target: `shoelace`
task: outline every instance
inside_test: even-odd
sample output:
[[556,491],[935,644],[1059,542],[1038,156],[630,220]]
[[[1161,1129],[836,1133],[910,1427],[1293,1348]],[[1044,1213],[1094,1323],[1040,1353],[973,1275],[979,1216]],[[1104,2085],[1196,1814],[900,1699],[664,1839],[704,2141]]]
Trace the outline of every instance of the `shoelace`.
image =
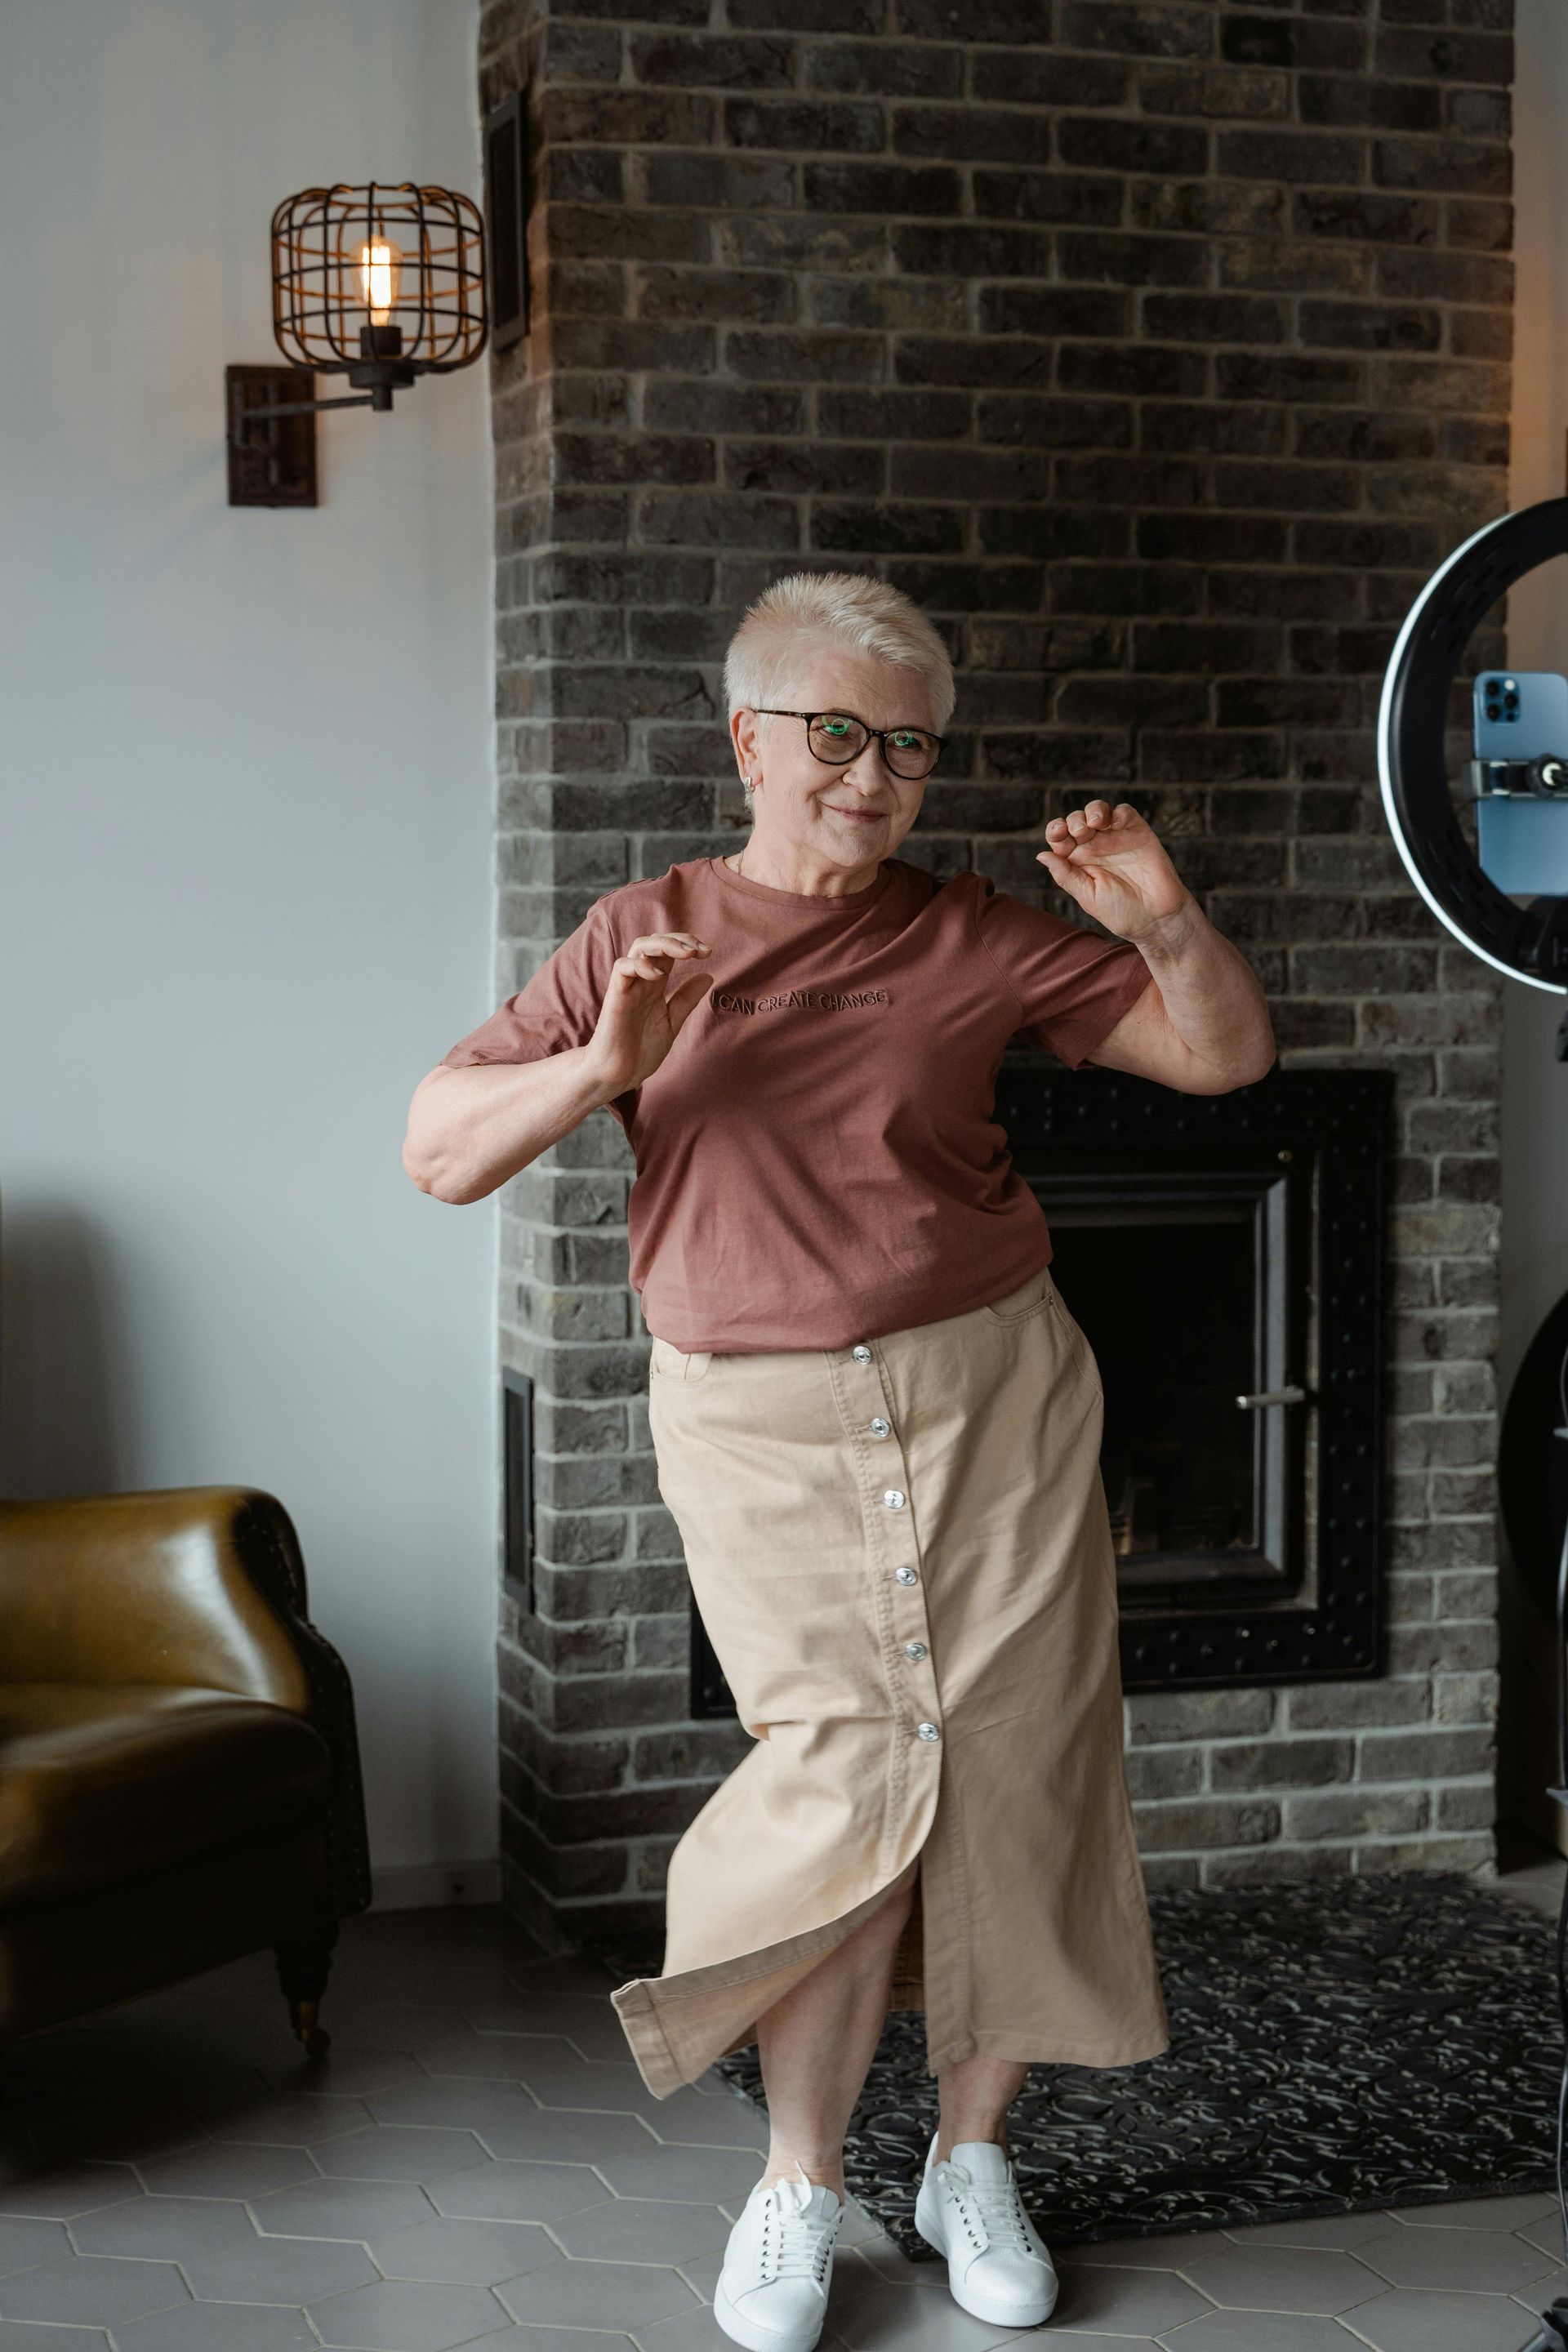
[[806,2211],[814,2186],[798,2158],[799,2181],[786,2178],[775,2182],[763,2200],[763,2272],[766,2279],[793,2275],[812,2276],[819,2285],[823,2282],[828,2257],[843,2217],[842,2200],[830,2216]]
[[961,2205],[973,2201],[986,2234],[986,2243],[995,2243],[999,2238],[1011,2241],[1019,2250],[1038,2261],[1038,2252],[1030,2239],[1015,2175],[1010,2171],[1005,2182],[980,2182],[964,2167],[949,2162],[949,2178]]

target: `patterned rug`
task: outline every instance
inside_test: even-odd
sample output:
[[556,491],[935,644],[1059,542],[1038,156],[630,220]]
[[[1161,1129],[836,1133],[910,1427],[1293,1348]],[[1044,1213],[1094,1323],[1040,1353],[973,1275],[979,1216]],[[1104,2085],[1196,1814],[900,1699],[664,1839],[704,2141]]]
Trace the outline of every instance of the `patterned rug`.
[[[1554,2188],[1553,2137],[1562,2057],[1552,1923],[1490,1886],[1457,1874],[1403,1874],[1289,1885],[1155,1893],[1149,1899],[1173,2041],[1162,2056],[1121,2069],[1037,2063],[1011,2111],[1008,2129],[1025,2200],[1048,2245],[1063,2245]],[[938,2109],[919,2011],[890,2015],[846,2139],[846,2186],[913,2260],[937,2260],[913,2228],[913,2201]],[[722,2074],[765,2108],[755,2044],[718,2063]],[[658,1972],[657,1954],[600,1951],[626,1975]]]

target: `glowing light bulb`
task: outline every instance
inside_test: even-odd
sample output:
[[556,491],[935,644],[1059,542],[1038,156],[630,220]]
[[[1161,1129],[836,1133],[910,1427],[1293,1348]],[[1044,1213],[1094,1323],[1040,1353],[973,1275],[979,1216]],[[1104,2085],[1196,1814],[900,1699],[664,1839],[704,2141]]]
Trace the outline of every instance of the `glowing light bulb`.
[[374,325],[386,325],[397,302],[402,253],[396,245],[382,238],[361,247],[359,268],[364,299]]

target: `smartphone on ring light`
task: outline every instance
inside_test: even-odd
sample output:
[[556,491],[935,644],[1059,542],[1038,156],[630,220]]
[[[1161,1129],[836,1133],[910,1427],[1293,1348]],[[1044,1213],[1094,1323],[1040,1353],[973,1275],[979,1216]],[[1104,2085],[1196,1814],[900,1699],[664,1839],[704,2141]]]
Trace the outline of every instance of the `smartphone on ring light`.
[[1479,862],[1491,882],[1505,894],[1532,897],[1568,895],[1568,679],[1558,674],[1490,671],[1479,675],[1473,689],[1474,757],[1470,765],[1470,788],[1476,803]]

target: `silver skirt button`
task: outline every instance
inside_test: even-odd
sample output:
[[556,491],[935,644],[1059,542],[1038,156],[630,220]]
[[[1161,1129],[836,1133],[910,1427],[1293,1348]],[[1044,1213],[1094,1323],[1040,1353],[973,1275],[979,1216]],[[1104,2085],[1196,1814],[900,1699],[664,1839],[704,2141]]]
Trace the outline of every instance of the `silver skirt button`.
[[907,1507],[907,1496],[903,1491],[896,1489],[884,1490],[882,1497],[883,1506],[890,1510],[899,1510]]
[[913,1660],[923,1660],[927,1654],[926,1645],[917,1641],[911,1641],[905,1645],[906,1654]]
[[890,1424],[885,1418],[874,1417],[868,1424],[869,1433],[876,1439],[886,1439],[890,1433]]
[[854,1347],[852,1351],[853,1360],[858,1365],[869,1365],[873,1360],[871,1349],[863,1343]]
[[895,1570],[895,1580],[903,1585],[914,1585],[918,1580],[917,1571],[912,1567],[903,1566]]
[[939,1726],[930,1722],[922,1722],[918,1727],[918,1735],[922,1740],[934,1741],[941,1738]]

